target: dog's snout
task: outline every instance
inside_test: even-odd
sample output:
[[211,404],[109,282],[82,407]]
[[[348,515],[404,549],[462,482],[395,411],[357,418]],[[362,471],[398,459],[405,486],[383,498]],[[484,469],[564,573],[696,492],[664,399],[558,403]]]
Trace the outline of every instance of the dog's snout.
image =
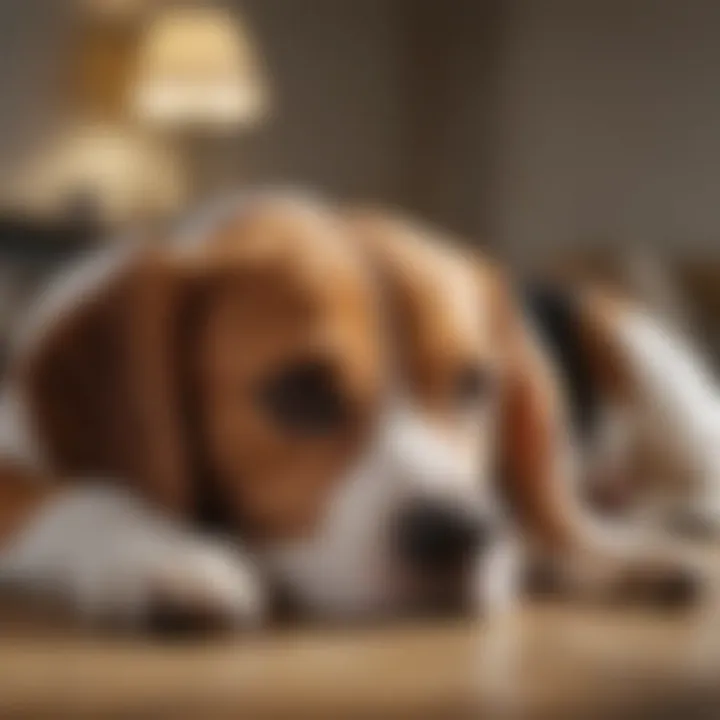
[[489,522],[481,515],[465,508],[435,501],[417,501],[402,510],[397,517],[395,534],[398,554],[402,560],[415,570],[425,573],[433,573],[454,569],[468,561],[491,540],[491,530]]

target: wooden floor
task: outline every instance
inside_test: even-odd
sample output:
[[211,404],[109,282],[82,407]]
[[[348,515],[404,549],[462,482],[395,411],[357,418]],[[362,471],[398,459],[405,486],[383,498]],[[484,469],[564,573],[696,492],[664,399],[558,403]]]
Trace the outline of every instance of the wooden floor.
[[142,717],[182,719],[279,717],[296,718],[458,717],[589,718],[720,718],[720,605],[714,602],[691,613],[668,614],[637,611],[572,609],[559,602],[533,605],[486,625],[461,622],[431,623],[350,631],[287,630],[229,639],[179,644],[91,637],[12,612],[0,612],[0,718],[65,718]]

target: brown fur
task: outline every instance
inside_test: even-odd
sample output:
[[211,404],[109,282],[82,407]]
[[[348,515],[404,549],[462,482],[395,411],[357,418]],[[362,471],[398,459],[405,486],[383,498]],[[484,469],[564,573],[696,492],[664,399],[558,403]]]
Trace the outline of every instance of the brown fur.
[[[603,552],[588,535],[588,513],[576,493],[575,474],[565,408],[555,368],[527,327],[508,280],[498,266],[479,254],[468,254],[453,246],[453,240],[434,230],[382,212],[366,211],[353,217],[354,228],[369,245],[385,279],[393,315],[393,336],[397,342],[402,377],[409,383],[412,399],[457,442],[459,449],[476,450],[482,443],[462,435],[462,417],[452,405],[452,381],[461,367],[473,364],[491,371],[496,381],[494,410],[499,414],[497,444],[488,451],[495,453],[501,492],[509,501],[525,532],[545,549],[597,556]],[[630,392],[632,380],[614,336],[612,325],[623,304],[605,294],[588,296],[584,308],[584,341],[603,392],[617,396]],[[474,304],[478,310],[473,316],[463,304]]]
[[60,488],[57,483],[52,481],[26,469],[17,464],[6,461],[0,467],[0,542],[6,542],[10,541],[19,528],[23,526],[38,510],[45,503],[56,496]]
[[[220,493],[233,521],[274,536],[304,532],[321,511],[328,485],[337,480],[358,448],[380,389],[376,306],[369,278],[331,214],[290,203],[267,202],[222,228],[196,248],[178,248],[172,244],[140,251],[114,279],[48,330],[26,359],[21,375],[52,469],[77,476],[102,474],[127,479],[156,502],[186,515],[194,510],[196,488]],[[298,441],[275,430],[254,403],[253,384],[278,364],[309,355],[322,355],[337,368],[354,420],[334,436]]]
[[[378,212],[365,212],[355,219],[356,226],[370,244],[389,284],[403,374],[409,380],[413,396],[426,411],[438,418],[455,437],[462,437],[459,412],[452,405],[452,382],[459,369],[472,363],[491,372],[496,382],[494,410],[499,413],[499,432],[496,461],[502,478],[501,492],[507,496],[529,534],[547,546],[558,548],[575,543],[581,534],[583,513],[571,491],[568,440],[559,389],[551,365],[526,329],[522,315],[502,271],[486,257],[461,251],[453,241],[428,228]],[[475,305],[477,311],[472,315],[462,303]],[[474,445],[467,437],[464,443]]]
[[[491,453],[486,441],[491,432],[478,432],[477,415],[493,406],[500,360],[488,288],[477,283],[473,259],[439,231],[387,213],[367,210],[354,213],[349,221],[360,240],[369,251],[379,271],[385,294],[386,319],[394,350],[395,373],[415,412],[421,413],[462,454]],[[458,383],[463,373],[470,369],[478,372],[488,381],[487,394],[477,403],[464,406],[457,394]]]
[[635,378],[617,338],[617,328],[624,314],[632,311],[632,302],[616,294],[600,288],[586,289],[583,294],[581,320],[581,340],[584,344],[592,372],[604,395],[613,401],[623,404],[631,401],[634,392]]
[[[503,489],[531,533],[551,545],[563,544],[572,533],[577,509],[568,491],[563,465],[564,440],[562,411],[555,379],[545,359],[531,340],[502,272],[486,258],[462,252],[438,232],[385,214],[368,212],[356,220],[357,226],[371,242],[389,283],[404,374],[409,379],[413,397],[421,402],[424,409],[439,418],[449,430],[457,432],[460,415],[452,405],[452,382],[459,369],[472,363],[492,373],[496,384],[494,410],[500,413],[499,465],[504,481]],[[477,311],[472,315],[462,303],[475,305]]]
[[551,549],[565,550],[581,542],[584,531],[583,512],[574,494],[570,442],[566,427],[567,419],[557,378],[549,360],[526,328],[521,311],[516,305],[505,281],[496,275],[495,291],[496,307],[504,329],[502,343],[505,350],[505,366],[500,437],[500,466],[505,491],[526,530],[534,540]]
[[[102,473],[127,478],[152,500],[187,515],[197,506],[197,490],[217,492],[232,522],[255,534],[273,538],[297,536],[310,530],[322,513],[331,493],[362,449],[385,389],[404,388],[410,401],[466,455],[499,451],[503,485],[526,531],[543,545],[593,562],[610,557],[588,534],[587,515],[576,500],[564,413],[554,372],[527,329],[502,274],[486,261],[446,247],[437,233],[382,213],[360,213],[342,220],[332,211],[269,200],[228,223],[195,247],[162,246],[138,253],[119,276],[50,329],[27,359],[24,384],[55,470],[78,475]],[[254,388],[267,373],[295,359],[319,356],[333,365],[352,420],[328,436],[294,439],[276,429],[255,402]],[[608,387],[620,392],[625,379],[607,328],[612,315],[599,312],[588,325],[588,340],[606,372]],[[459,407],[455,395],[458,376],[467,367],[481,368],[493,381],[489,396],[482,396],[487,418],[479,432],[476,408]],[[616,565],[622,573],[648,558],[636,556]],[[499,442],[496,447],[489,419],[499,410]]]

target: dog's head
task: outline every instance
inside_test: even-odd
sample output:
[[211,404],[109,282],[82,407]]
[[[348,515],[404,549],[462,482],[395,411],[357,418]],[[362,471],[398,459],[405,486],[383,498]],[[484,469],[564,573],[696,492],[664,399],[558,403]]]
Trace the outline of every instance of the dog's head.
[[261,198],[226,210],[171,241],[130,250],[69,302],[57,302],[23,352],[23,384],[47,459],[56,470],[76,475],[107,474],[129,479],[151,499],[188,517],[202,510],[242,536],[263,556],[267,567],[299,600],[319,611],[344,613],[398,609],[443,587],[462,588],[485,564],[496,537],[499,514],[494,484],[497,420],[517,352],[512,351],[513,313],[497,273],[407,222],[371,213],[350,217],[322,205],[293,199]]

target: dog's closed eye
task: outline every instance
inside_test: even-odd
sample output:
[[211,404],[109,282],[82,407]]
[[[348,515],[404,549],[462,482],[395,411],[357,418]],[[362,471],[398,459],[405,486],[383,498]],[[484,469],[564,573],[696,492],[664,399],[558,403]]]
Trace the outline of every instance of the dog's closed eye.
[[313,436],[330,434],[344,426],[349,418],[349,408],[334,367],[330,362],[322,358],[308,358],[296,362],[276,372],[261,384],[258,396],[263,409],[284,432],[300,435]]

